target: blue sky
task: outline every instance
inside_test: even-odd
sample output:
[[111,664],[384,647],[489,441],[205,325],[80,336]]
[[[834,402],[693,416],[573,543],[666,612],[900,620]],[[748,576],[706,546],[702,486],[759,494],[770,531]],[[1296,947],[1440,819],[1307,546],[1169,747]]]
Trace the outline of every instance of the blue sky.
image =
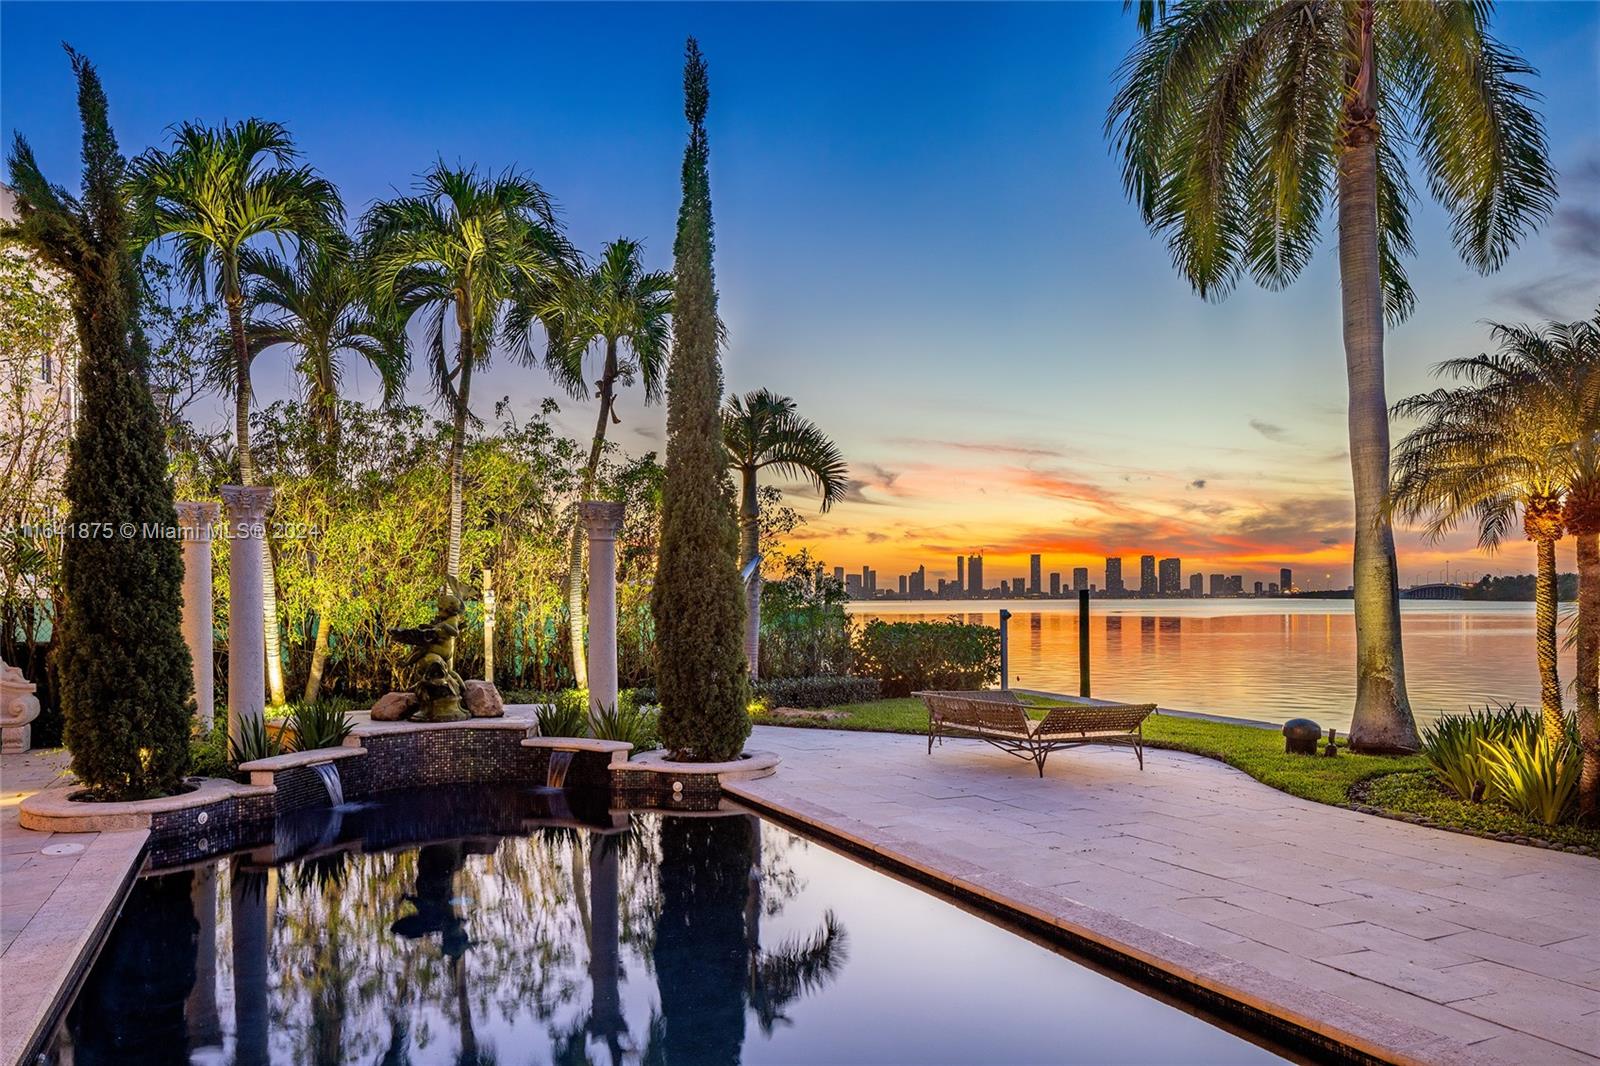
[[[130,154],[160,140],[171,122],[266,117],[287,123],[309,161],[338,183],[353,213],[398,189],[436,158],[528,170],[559,200],[572,236],[588,251],[621,234],[645,239],[652,266],[668,266],[683,135],[680,86],[683,36],[697,34],[710,66],[712,173],[729,388],[770,387],[790,395],[842,444],[860,482],[852,499],[809,527],[829,560],[893,573],[925,560],[931,575],[953,571],[952,552],[986,548],[996,573],[1023,572],[1029,545],[1044,547],[1055,570],[1110,552],[1178,554],[1264,575],[1282,562],[1342,575],[1331,543],[1345,537],[1344,382],[1331,244],[1289,291],[1240,290],[1218,305],[1194,297],[1124,199],[1101,129],[1115,68],[1135,33],[1119,3],[1048,5],[69,5],[7,2],[0,9],[0,113],[6,138],[25,131],[49,172],[74,180],[77,128],[63,39],[90,56],[103,73],[119,138]],[[1482,347],[1482,319],[1592,314],[1600,263],[1581,241],[1600,208],[1600,5],[1514,2],[1498,9],[1495,32],[1533,63],[1564,198],[1560,214],[1491,278],[1479,278],[1455,258],[1441,213],[1426,203],[1418,212],[1417,315],[1389,335],[1390,398],[1423,388],[1432,362]],[[550,390],[541,374],[501,360],[477,387],[483,414],[500,394],[529,402]],[[659,446],[662,413],[627,402],[618,439],[633,451]],[[1433,551],[1402,537],[1406,577],[1465,556],[1465,538]],[[256,387],[270,399],[292,388],[283,360],[260,368]],[[1531,570],[1531,555],[1517,543],[1485,569]],[[592,416],[566,403],[562,421],[576,436]]]

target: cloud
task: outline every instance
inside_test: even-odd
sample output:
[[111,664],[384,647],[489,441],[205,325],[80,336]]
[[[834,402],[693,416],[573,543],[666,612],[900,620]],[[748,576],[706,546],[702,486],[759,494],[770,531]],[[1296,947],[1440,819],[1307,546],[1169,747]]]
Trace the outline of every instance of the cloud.
[[872,544],[881,543],[888,540],[889,536],[884,533],[876,531],[870,531],[866,533],[864,538],[867,543]]
[[1198,490],[1204,490],[1207,486],[1207,479],[1202,478],[1198,478],[1188,483],[1187,488]]
[[1000,442],[984,442],[933,440],[917,438],[898,438],[895,443],[920,448],[934,447],[981,454],[1015,457],[1054,458],[1062,457],[1065,453],[1059,449],[1034,445],[1025,445]]
[[1592,148],[1562,174],[1562,197],[1551,216],[1550,242],[1561,265],[1551,274],[1501,288],[1497,297],[1517,310],[1537,318],[1563,321],[1592,313],[1595,268],[1600,265],[1600,208],[1594,206],[1600,199],[1600,151]]
[[1292,439],[1290,434],[1284,427],[1259,419],[1250,419],[1249,426],[1267,439],[1277,443],[1287,443]]

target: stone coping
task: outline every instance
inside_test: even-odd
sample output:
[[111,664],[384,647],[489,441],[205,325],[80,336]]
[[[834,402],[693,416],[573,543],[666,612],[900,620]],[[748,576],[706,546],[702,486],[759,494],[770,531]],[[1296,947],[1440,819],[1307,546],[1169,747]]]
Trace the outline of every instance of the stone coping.
[[366,748],[345,746],[332,748],[320,748],[291,752],[239,764],[238,769],[244,772],[277,772],[302,766],[307,766],[359,756],[367,754]]
[[68,798],[75,787],[52,787],[24,799],[19,808],[19,824],[24,828],[37,831],[73,833],[149,829],[154,815],[207,806],[224,799],[273,794],[276,790],[273,785],[243,784],[229,779],[201,778],[190,780],[198,786],[187,793],[147,800],[108,802],[76,801]]
[[528,718],[506,716],[490,718],[469,718],[458,721],[446,722],[380,721],[357,725],[345,742],[346,747],[358,747],[362,737],[457,729],[496,729],[526,732],[532,723]]
[[722,762],[686,762],[669,760],[664,752],[656,751],[642,754],[627,763],[627,769],[667,775],[700,776],[715,775],[720,782],[757,779],[772,776],[782,760],[776,753],[757,751],[745,752],[743,758]]
[[880,830],[803,799],[782,802],[769,795],[733,788],[728,794],[759,813],[772,815],[876,858],[955,895],[975,899],[1006,916],[1061,931],[1069,940],[1091,945],[1190,986],[1265,1015],[1374,1060],[1402,1066],[1478,1066],[1492,1061],[1461,1043],[1398,1020],[1361,1009],[1339,997],[1284,980],[1257,967],[1151,929],[1107,911],[1063,899],[1048,891],[977,867],[920,842],[880,839]]
[[630,742],[605,740],[590,738],[552,737],[528,737],[520,741],[522,747],[547,749],[556,751],[591,752],[604,754],[610,753],[610,766],[629,766],[629,757],[633,747]]
[[71,870],[24,926],[4,953],[5,1020],[0,1029],[0,1057],[7,1063],[23,1063],[49,1035],[46,1027],[52,1023],[94,958],[142,863],[149,834],[145,828],[101,833],[89,842]]

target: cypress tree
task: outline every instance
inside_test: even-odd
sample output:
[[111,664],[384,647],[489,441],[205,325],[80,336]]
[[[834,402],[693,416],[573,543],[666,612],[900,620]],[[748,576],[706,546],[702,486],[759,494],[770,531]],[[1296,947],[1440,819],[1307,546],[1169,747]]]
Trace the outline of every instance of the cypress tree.
[[690,133],[682,164],[682,199],[674,248],[676,281],[672,352],[667,375],[668,435],[658,564],[651,604],[655,624],[661,738],[674,757],[695,761],[721,761],[737,757],[750,730],[743,638],[744,596],[737,565],[737,533],[720,416],[722,385],[714,276],[712,225],[705,118],[708,99],[706,68],[694,38],[687,41],[684,86]]
[[108,122],[106,96],[92,65],[68,48],[77,82],[83,132],[81,200],[46,182],[26,141],[18,135],[9,161],[21,216],[12,233],[65,276],[79,341],[77,425],[64,482],[70,517],[62,558],[64,602],[56,627],[61,697],[73,771],[98,799],[138,799],[176,792],[188,764],[192,694],[191,661],[181,633],[182,560],[179,540],[160,534],[177,526],[162,429],[148,383],[148,350],[136,321],[137,275],[132,261],[123,189],[125,163]]

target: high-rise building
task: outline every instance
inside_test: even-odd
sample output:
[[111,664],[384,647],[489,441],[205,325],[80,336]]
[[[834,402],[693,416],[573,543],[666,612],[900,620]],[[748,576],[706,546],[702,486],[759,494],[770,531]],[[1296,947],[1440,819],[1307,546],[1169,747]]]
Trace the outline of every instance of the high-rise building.
[[1274,596],[1281,595],[1281,590],[1280,585],[1276,582],[1271,582],[1268,586],[1268,594]]
[[1090,587],[1088,577],[1088,571],[1087,567],[1078,567],[1073,569],[1073,576],[1072,587],[1074,591],[1087,589]]
[[1030,557],[1030,564],[1028,592],[1034,594],[1042,593],[1041,580],[1041,570],[1042,564],[1041,555],[1033,553]]
[[839,583],[843,584],[845,580],[844,568],[841,566],[836,566],[833,572],[834,580]]
[[1255,581],[1253,587],[1254,595],[1259,596],[1263,595],[1264,591],[1264,583],[1261,581]]
[[1142,555],[1140,561],[1140,591],[1143,596],[1153,596],[1158,592],[1156,561],[1155,555]]
[[1243,595],[1243,580],[1242,575],[1232,575],[1229,579],[1229,590],[1232,594],[1239,595]]
[[898,594],[902,597],[906,597],[908,593],[908,576],[904,574],[898,576]]
[[958,555],[956,559],[957,566],[956,571],[955,584],[958,590],[965,589],[965,557]]
[[1122,575],[1122,559],[1107,557],[1105,561],[1105,587],[1108,595],[1117,595],[1125,591]]
[[926,577],[925,566],[919,565],[916,571],[909,575],[908,583],[910,597],[919,599],[925,595],[926,585]]
[[858,599],[863,598],[863,584],[861,575],[850,573],[845,577],[845,589],[847,596],[853,599]]
[[976,554],[968,557],[967,562],[967,590],[971,595],[981,596],[985,594],[985,587],[983,583],[983,559],[981,555]]
[[1051,596],[1059,596],[1061,592],[1061,574],[1058,572],[1052,572],[1049,577],[1049,592]]
[[1165,596],[1178,596],[1182,594],[1181,561],[1178,557],[1159,560],[1159,594]]
[[1189,592],[1192,597],[1198,598],[1204,596],[1204,582],[1203,575],[1198,572],[1191,574],[1189,585]]
[[1293,589],[1292,572],[1290,568],[1281,568],[1280,572],[1279,587],[1282,594],[1289,594]]
[[1011,579],[1011,595],[1021,597],[1024,593],[1024,579],[1019,576]]
[[1228,581],[1226,575],[1214,573],[1209,576],[1209,594],[1214,597],[1225,596],[1228,590]]

